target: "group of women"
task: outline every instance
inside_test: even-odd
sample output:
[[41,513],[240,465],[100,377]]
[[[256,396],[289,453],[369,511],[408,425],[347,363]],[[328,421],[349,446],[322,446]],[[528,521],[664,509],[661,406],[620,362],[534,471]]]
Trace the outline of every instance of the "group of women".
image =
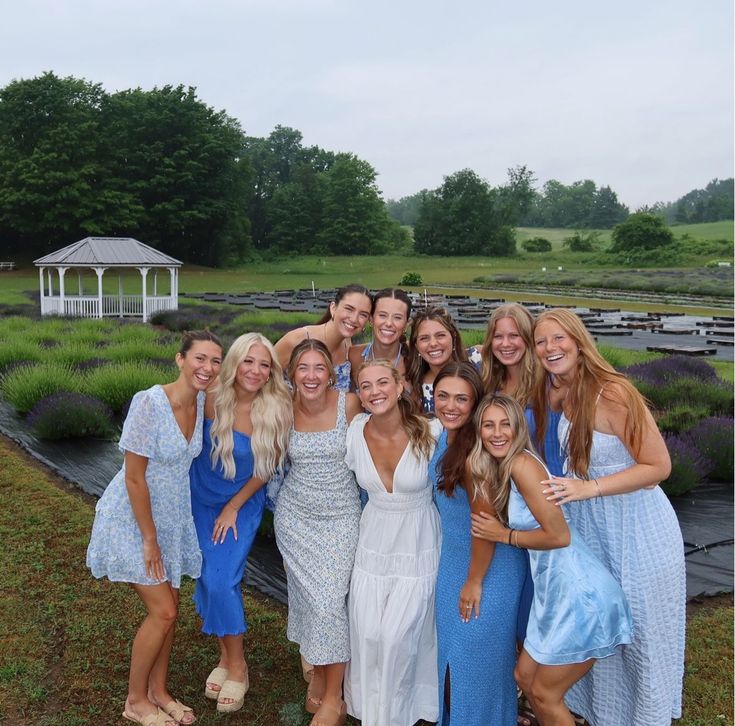
[[[411,300],[403,290],[385,289],[373,296],[358,284],[341,287],[321,322],[288,332],[274,347],[258,333],[239,337],[223,359],[218,340],[207,331],[188,334],[176,359],[182,373],[175,383],[141,392],[133,399],[120,442],[126,461],[98,504],[87,560],[94,576],[130,582],[149,613],[134,640],[124,718],[151,726],[194,723],[194,713],[170,694],[165,683],[182,574],[197,578],[194,600],[205,633],[218,636],[219,661],[206,680],[205,691],[221,711],[239,710],[250,683],[242,645],[246,625],[240,589],[247,557],[265,505],[265,486],[275,503],[274,527],[288,579],[288,638],[298,644],[310,678],[304,704],[315,726],[343,724],[348,713],[370,726],[410,726],[418,721],[503,726],[517,724],[517,683],[541,724],[572,725],[577,713],[594,726],[662,725],[681,715],[684,635],[684,571],[682,539],[675,516],[659,485],[670,469],[668,453],[645,402],[632,385],[603,360],[579,318],[567,309],[545,310],[535,321],[520,304],[502,305],[492,313],[483,346],[466,349],[451,318],[442,309],[428,308],[411,317]],[[373,340],[364,346],[351,343],[370,320]]]

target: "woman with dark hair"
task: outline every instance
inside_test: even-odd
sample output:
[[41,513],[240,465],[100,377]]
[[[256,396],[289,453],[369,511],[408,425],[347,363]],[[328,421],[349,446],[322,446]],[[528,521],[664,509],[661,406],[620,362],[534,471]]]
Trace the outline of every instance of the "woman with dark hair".
[[123,467],[110,483],[98,503],[87,555],[87,565],[95,577],[130,583],[148,612],[132,643],[128,691],[123,718],[147,726],[171,726],[194,723],[193,710],[172,697],[166,684],[179,600],[180,583],[183,576],[199,577],[202,560],[192,515],[189,487],[189,465],[201,450],[205,391],[217,378],[222,358],[222,347],[216,336],[206,330],[185,333],[176,360],[180,373],[176,381],[139,392],[133,396],[118,446],[124,453]]
[[435,414],[443,427],[429,470],[436,487],[435,498],[442,525],[442,545],[436,587],[436,623],[438,647],[440,726],[455,724],[459,726],[515,726],[518,708],[513,671],[516,658],[516,642],[522,595],[528,567],[524,553],[504,543],[496,544],[470,536],[470,512],[495,513],[491,503],[475,497],[467,460],[477,437],[472,415],[483,394],[481,378],[469,362],[450,362],[443,367],[434,381]]
[[[542,483],[549,478],[548,470],[531,450],[528,429],[523,410],[514,399],[503,394],[489,394],[481,402],[475,415],[478,437],[468,460],[476,498],[492,503],[496,515],[472,514],[472,535],[492,543],[504,543],[528,550],[534,585],[534,597],[523,647],[515,671],[517,680],[542,724],[574,724],[573,717],[563,700],[568,689],[588,672],[596,660],[610,658],[622,651],[621,646],[631,642],[632,624],[630,610],[619,585],[565,519],[565,513],[544,496]],[[596,725],[602,722],[590,716],[591,722]],[[617,721],[632,724],[640,721]]]
[[334,389],[334,370],[327,348],[321,341],[312,338],[301,341],[292,351],[287,373],[294,387],[293,404],[294,421],[288,445],[290,468],[277,497],[274,520],[276,540],[286,568],[288,592],[288,639],[298,644],[302,657],[314,667],[305,702],[306,711],[314,714],[311,726],[334,726],[345,721],[345,705],[342,699],[342,685],[346,663],[350,658],[349,628],[346,602],[354,560],[361,512],[357,486],[353,475],[345,462],[347,426],[361,409],[356,395]]
[[390,360],[403,377],[406,371],[404,358],[407,352],[406,343],[404,335],[410,320],[412,305],[410,297],[405,291],[395,288],[385,288],[374,294],[371,321],[373,332],[373,340],[369,343],[351,346],[349,352],[353,381],[356,387],[357,371],[362,363],[376,359]]
[[202,451],[192,464],[190,473],[193,514],[203,558],[202,573],[196,583],[194,601],[202,622],[202,633],[218,636],[219,663],[206,680],[205,696],[217,701],[217,711],[232,712],[242,707],[245,693],[249,690],[248,670],[243,651],[243,636],[248,628],[243,608],[241,585],[249,552],[260,524],[265,506],[265,483],[283,465],[292,418],[291,400],[272,343],[259,333],[247,333],[236,339],[225,356],[216,388],[207,394]]
[[667,448],[643,397],[623,375],[615,370],[602,358],[580,318],[567,309],[542,311],[536,322],[534,334],[536,354],[546,375],[538,379],[534,395],[534,414],[542,436],[546,426],[544,399],[549,386],[559,390],[564,405],[557,433],[567,456],[566,475],[543,480],[548,498],[566,507],[570,520],[588,546],[618,581],[629,601],[635,625],[634,641],[620,653],[596,664],[590,673],[569,691],[567,704],[597,726],[642,723],[663,726],[680,717],[685,637],[685,574],[682,537],[676,516],[659,483],[669,476],[671,464]]
[[437,669],[434,617],[434,592],[439,553],[440,528],[427,469],[435,443],[432,430],[439,427],[422,417],[412,401],[404,396],[401,376],[388,360],[368,360],[358,371],[358,391],[362,405],[368,412],[357,415],[348,429],[346,462],[370,497],[360,521],[359,541],[350,586],[349,605],[351,658],[345,682],[345,697],[350,714],[361,720],[363,726],[407,726],[419,720],[435,721],[437,716]]
[[425,414],[434,412],[433,388],[434,379],[443,366],[450,361],[460,362],[469,360],[477,366],[480,362],[480,356],[475,348],[465,349],[463,345],[459,331],[451,317],[443,308],[433,307],[418,311],[413,318],[409,344],[407,363],[406,381],[411,390],[411,394]]
[[274,345],[282,368],[286,371],[292,351],[298,343],[305,339],[314,339],[322,341],[329,352],[334,367],[335,379],[335,389],[348,391],[351,383],[350,361],[348,356],[353,336],[360,334],[369,320],[372,310],[372,298],[368,289],[358,284],[350,284],[338,289],[326,312],[316,324],[297,328],[287,333]]

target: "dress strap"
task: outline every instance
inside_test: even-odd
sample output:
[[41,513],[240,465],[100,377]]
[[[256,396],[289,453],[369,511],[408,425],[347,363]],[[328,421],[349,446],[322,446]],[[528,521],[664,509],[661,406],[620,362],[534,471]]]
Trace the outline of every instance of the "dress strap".
[[544,462],[536,453],[529,449],[524,449],[524,452],[530,455],[540,463],[546,472],[547,477],[551,477],[550,471]]
[[602,396],[603,393],[607,384],[606,384],[601,387],[601,388],[598,393],[597,397],[595,401],[595,408],[599,403],[599,401]]
[[373,343],[369,342],[364,349],[362,353],[362,359],[366,362],[370,360],[372,356]]

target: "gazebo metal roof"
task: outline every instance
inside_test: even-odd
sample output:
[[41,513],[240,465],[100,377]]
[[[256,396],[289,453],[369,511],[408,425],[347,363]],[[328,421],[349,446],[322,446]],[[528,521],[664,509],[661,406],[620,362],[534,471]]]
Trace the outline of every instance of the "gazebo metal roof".
[[155,266],[169,267],[182,266],[182,262],[159,251],[133,238],[99,237],[88,237],[35,260],[35,266],[63,265],[71,267],[78,266]]

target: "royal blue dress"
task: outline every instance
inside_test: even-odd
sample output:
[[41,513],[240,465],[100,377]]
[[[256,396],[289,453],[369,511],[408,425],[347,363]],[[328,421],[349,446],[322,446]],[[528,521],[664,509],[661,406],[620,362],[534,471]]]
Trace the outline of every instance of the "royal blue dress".
[[[552,475],[561,477],[565,475],[565,461],[566,457],[559,440],[558,427],[562,412],[547,408],[546,412],[547,418],[545,435],[541,448],[538,452]],[[525,414],[529,427],[529,433],[531,440],[535,444],[536,425],[532,409],[526,407]]]
[[[567,547],[548,550],[528,550],[534,586],[534,598],[528,622],[524,649],[538,663],[546,665],[563,665],[608,657],[616,653],[621,645],[630,643],[632,638],[632,618],[628,604],[620,586],[585,544],[572,525],[569,525],[571,540]],[[536,530],[539,525],[512,479],[508,506],[508,521],[511,528],[521,531]]]
[[[513,672],[516,660],[517,621],[527,569],[527,558],[524,551],[502,544],[496,544],[493,557],[484,579],[479,618],[466,623],[460,619],[458,607],[460,591],[466,580],[471,555],[470,504],[465,490],[458,486],[450,498],[438,489],[434,492],[442,527],[442,543],[436,587],[436,621],[438,648],[439,698],[440,709],[439,726],[516,726],[517,714],[517,695]],[[447,448],[447,433],[442,431],[429,471],[435,488],[438,481],[440,460]],[[445,708],[444,683],[448,671],[450,682],[450,709]]]
[[248,555],[261,521],[265,504],[265,486],[258,490],[239,510],[236,521],[239,538],[235,540],[232,529],[228,530],[225,540],[222,544],[213,544],[212,539],[214,523],[225,505],[253,476],[254,464],[250,436],[233,430],[236,473],[234,479],[225,479],[221,464],[213,471],[210,457],[212,421],[205,419],[201,454],[192,462],[190,473],[192,510],[203,561],[201,575],[197,581],[193,598],[198,613],[203,620],[202,633],[220,636],[245,633],[248,628],[244,612],[241,587]]

